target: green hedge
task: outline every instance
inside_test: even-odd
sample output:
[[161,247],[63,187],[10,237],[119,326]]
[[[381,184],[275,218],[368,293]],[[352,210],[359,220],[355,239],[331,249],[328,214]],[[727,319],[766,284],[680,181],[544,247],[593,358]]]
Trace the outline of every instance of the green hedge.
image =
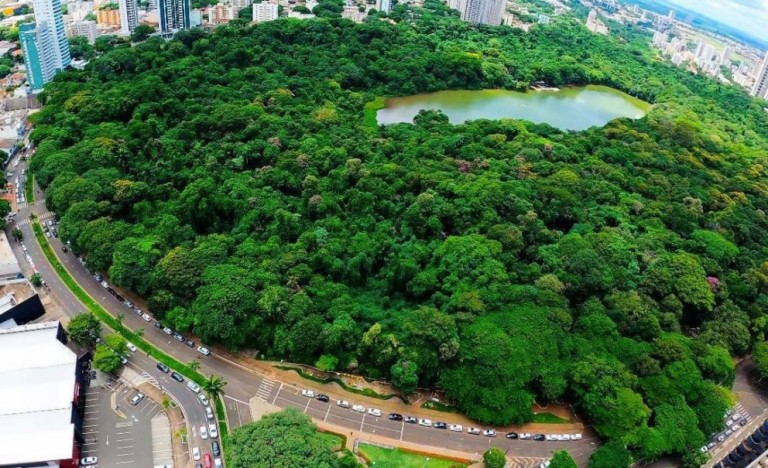
[[284,370],[294,371],[303,378],[322,384],[336,383],[348,392],[368,397],[384,400],[388,400],[392,398],[398,398],[406,404],[410,403],[399,394],[382,395],[370,389],[358,389],[347,385],[340,379],[333,377],[326,379],[319,378],[305,372],[301,369],[289,366],[274,366],[279,369]]
[[34,202],[34,177],[32,173],[28,172],[27,182],[25,186],[25,195],[26,201],[28,205],[32,205]]

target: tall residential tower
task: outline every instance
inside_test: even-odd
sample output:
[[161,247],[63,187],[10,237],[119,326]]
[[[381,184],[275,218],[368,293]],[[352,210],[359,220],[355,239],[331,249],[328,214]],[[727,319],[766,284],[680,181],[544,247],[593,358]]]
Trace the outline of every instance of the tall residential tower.
[[461,11],[463,20],[478,24],[484,24],[498,26],[501,22],[501,18],[504,10],[505,0],[467,0],[460,5],[464,8]]
[[52,80],[57,71],[56,66],[51,35],[47,23],[43,23],[39,25],[28,23],[20,25],[19,30],[19,38],[23,53],[27,76],[27,81],[32,91],[37,91],[42,89],[45,84]]
[[190,28],[190,0],[159,0],[158,8],[160,15],[160,31],[163,33],[171,33]]
[[45,22],[50,32],[52,47],[53,45],[53,56],[55,65],[58,70],[62,70],[68,66],[71,60],[69,47],[62,13],[61,0],[33,0],[35,24],[39,27]]
[[138,24],[138,6],[136,0],[119,0],[119,9],[120,17],[121,35],[128,36],[132,34]]
[[762,98],[768,98],[768,51],[759,69],[754,86],[751,92],[752,95]]

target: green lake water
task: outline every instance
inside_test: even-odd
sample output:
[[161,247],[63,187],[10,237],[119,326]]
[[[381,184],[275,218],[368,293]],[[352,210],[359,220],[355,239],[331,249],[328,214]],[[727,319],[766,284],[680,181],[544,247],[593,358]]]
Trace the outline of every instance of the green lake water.
[[386,99],[386,106],[377,112],[377,122],[384,125],[403,122],[410,123],[420,109],[440,110],[448,116],[451,123],[456,124],[470,120],[511,118],[528,120],[537,123],[545,123],[564,130],[583,130],[593,126],[602,126],[614,119],[622,117],[637,119],[643,117],[651,108],[650,104],[617,90],[603,86],[588,86],[584,87],[566,88],[559,91],[530,91],[525,93],[503,90],[455,90]]

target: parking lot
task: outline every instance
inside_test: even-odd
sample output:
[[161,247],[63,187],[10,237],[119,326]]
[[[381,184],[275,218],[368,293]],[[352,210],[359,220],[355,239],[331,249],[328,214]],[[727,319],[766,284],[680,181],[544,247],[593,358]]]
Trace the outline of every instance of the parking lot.
[[146,397],[135,406],[131,404],[131,399],[138,392],[121,384],[115,386],[91,386],[86,391],[86,405],[85,409],[83,457],[96,456],[100,467],[117,467],[122,466],[153,467],[153,440],[151,426],[152,419],[162,412],[162,407]]

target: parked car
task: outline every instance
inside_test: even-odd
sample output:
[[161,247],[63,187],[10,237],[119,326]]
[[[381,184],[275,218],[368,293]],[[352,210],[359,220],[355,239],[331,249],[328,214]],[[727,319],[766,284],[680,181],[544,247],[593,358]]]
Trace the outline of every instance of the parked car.
[[337,402],[337,406],[344,408],[348,408],[350,407],[350,403],[348,401],[344,400],[338,400]]
[[195,461],[199,461],[201,458],[201,452],[199,447],[194,447],[192,452],[193,458]]
[[157,320],[154,324],[154,327],[157,328],[163,328],[163,325],[158,321]]
[[218,436],[218,432],[215,423],[209,423],[208,427],[209,429],[209,433],[211,438],[217,438]]
[[83,465],[93,465],[98,463],[98,457],[94,456],[88,456],[90,457],[85,457],[81,459],[80,464]]
[[[144,313],[141,315],[144,320],[148,322],[151,321],[152,317],[148,314],[146,313]],[[140,313],[141,311],[139,310],[138,312]]]
[[133,304],[127,299],[123,301],[123,305],[127,307],[128,308],[133,308]]
[[309,390],[302,390],[302,395],[309,398],[314,398],[315,395],[313,391]]
[[477,428],[473,427],[471,427],[467,429],[467,432],[468,434],[477,435],[481,434],[481,430]]
[[124,302],[125,299],[120,295],[115,292],[114,294],[116,299],[120,302]]
[[188,389],[195,393],[199,393],[200,391],[200,386],[193,381],[190,380],[187,384]]
[[533,435],[529,433],[520,433],[519,435],[519,439],[524,440],[528,440],[533,438]]
[[509,432],[504,436],[508,439],[513,439],[511,440],[518,439],[518,434],[514,432]]
[[570,436],[570,440],[574,440],[574,441],[578,440],[582,440],[583,437],[581,433],[576,433],[578,434],[571,434]]
[[214,468],[223,468],[223,463],[221,459],[222,458],[215,458],[214,461]]
[[207,427],[203,425],[204,426],[200,426],[199,430],[199,434],[200,436],[203,440],[207,440],[208,438],[208,431]]
[[188,347],[193,348],[195,347],[195,342],[190,339],[186,339],[184,342]]
[[203,457],[203,464],[204,468],[213,468],[211,455],[206,453]]
[[427,427],[431,427],[432,425],[432,421],[428,419],[419,419],[418,422],[419,425]]
[[389,413],[388,419],[395,421],[403,421],[403,416],[397,413],[391,413],[390,415]]
[[205,408],[206,413],[206,417],[208,420],[212,420],[214,419],[214,415],[212,409],[211,410],[210,406],[206,406],[206,410]]
[[369,408],[368,410],[368,414],[375,417],[379,417],[382,416],[382,412],[378,409],[374,408]]
[[174,339],[177,341],[182,342],[184,341],[184,337],[179,333],[175,333],[174,335]]
[[434,422],[433,425],[434,428],[443,430],[447,429],[447,424],[443,422]]
[[452,424],[449,426],[449,430],[455,432],[463,432],[463,426],[458,424]]
[[204,406],[208,406],[209,405],[209,401],[206,396],[205,394],[201,393],[198,394],[198,399]]
[[418,419],[412,416],[405,416],[404,418],[404,422],[407,423],[412,424],[416,424]]
[[164,329],[163,327],[163,332],[168,335],[172,335],[173,334],[173,330],[170,328],[169,327],[165,327]]
[[131,352],[135,352],[137,351],[137,347],[133,344],[129,342],[126,345],[126,346]]
[[210,355],[210,351],[206,348],[201,346],[197,348],[197,351],[202,354],[206,356]]
[[180,383],[184,381],[183,377],[177,372],[175,371],[171,373],[171,378],[176,381]]
[[145,397],[145,396],[143,393],[139,392],[131,399],[131,404],[134,406],[138,405]]
[[213,441],[212,444],[212,452],[214,456],[219,456],[221,452],[220,451],[220,446],[218,441]]
[[496,433],[495,429],[487,429],[483,431],[483,435],[487,437],[496,437]]
[[554,434],[547,434],[546,436],[546,440],[549,441],[557,441],[558,439],[556,435]]
[[329,397],[326,395],[322,394],[318,394],[316,397],[317,400],[323,402],[329,402]]
[[353,411],[360,413],[364,413],[365,411],[365,407],[361,405],[353,405],[352,408]]
[[546,436],[543,434],[536,434],[532,436],[532,439],[536,441],[542,441],[546,440]]
[[170,369],[168,366],[162,363],[157,363],[156,368],[157,366],[157,369],[165,373],[169,373]]

